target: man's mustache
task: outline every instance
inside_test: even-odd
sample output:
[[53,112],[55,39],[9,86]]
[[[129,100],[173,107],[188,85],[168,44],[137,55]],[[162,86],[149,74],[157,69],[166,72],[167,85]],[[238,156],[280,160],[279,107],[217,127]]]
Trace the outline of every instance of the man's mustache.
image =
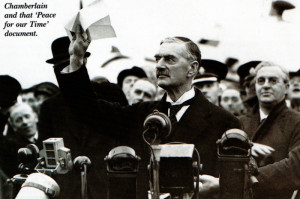
[[159,77],[160,75],[169,76],[169,72],[166,70],[157,70],[156,73],[156,77]]

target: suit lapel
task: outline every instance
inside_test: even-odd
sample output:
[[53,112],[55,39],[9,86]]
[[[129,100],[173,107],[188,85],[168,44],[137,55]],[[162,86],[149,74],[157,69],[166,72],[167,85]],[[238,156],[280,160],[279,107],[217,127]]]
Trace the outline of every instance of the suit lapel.
[[245,126],[245,130],[249,136],[251,140],[253,140],[258,131],[260,127],[259,124],[260,126],[260,120],[259,111],[254,111],[256,112],[252,112],[254,113],[248,116],[249,118],[249,123],[246,124],[249,126]]
[[210,105],[209,103],[199,90],[196,89],[196,93],[195,98],[191,105],[190,106],[183,115],[175,129],[171,132],[175,134],[174,135],[172,139],[172,141],[176,141],[180,140],[181,142],[190,143],[197,137],[202,134],[207,126],[207,122],[206,117],[210,115],[211,114]]
[[154,109],[150,111],[153,112],[153,110],[157,109],[159,111],[167,115],[168,115],[168,111],[169,103],[167,102],[166,101],[167,94],[164,94],[164,95],[161,100],[162,101],[160,101],[152,108]]
[[[286,106],[284,100],[283,102],[279,103],[270,113],[268,117],[266,119],[262,124],[258,125],[258,127],[253,135],[252,140],[254,141],[258,139],[259,137],[264,135],[265,134],[269,132],[269,129],[273,126],[274,128],[274,122],[275,120],[280,114]],[[258,117],[257,115],[256,118],[260,119],[259,113],[257,113]]]

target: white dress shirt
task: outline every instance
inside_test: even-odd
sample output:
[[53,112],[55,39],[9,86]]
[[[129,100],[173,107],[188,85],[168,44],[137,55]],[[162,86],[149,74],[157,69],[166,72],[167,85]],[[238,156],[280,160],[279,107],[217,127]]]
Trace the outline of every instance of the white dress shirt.
[[260,108],[259,110],[260,118],[260,122],[268,117],[268,115],[264,113]]
[[[167,95],[166,102],[170,102],[172,106],[173,105],[179,105],[187,101],[188,100],[192,99],[195,95],[195,91],[194,88],[191,88],[191,89],[183,94],[177,101],[173,102],[169,95]],[[176,118],[178,122],[189,107],[191,105],[187,105],[183,106],[178,112],[177,111]],[[168,115],[170,115],[170,109],[168,109]]]

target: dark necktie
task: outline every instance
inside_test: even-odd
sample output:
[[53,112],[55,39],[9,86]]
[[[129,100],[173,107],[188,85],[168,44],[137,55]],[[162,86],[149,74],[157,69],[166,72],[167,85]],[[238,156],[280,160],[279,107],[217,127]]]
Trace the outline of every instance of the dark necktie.
[[174,106],[170,106],[170,115],[169,117],[172,125],[172,129],[177,123],[177,119],[176,116],[177,112],[181,109],[183,105],[172,105]]
[[169,117],[172,125],[172,128],[174,128],[178,122],[176,116],[176,115],[178,112],[183,106],[190,105],[193,98],[189,100],[188,100],[185,102],[181,104],[177,105],[171,105],[170,108],[170,113]]

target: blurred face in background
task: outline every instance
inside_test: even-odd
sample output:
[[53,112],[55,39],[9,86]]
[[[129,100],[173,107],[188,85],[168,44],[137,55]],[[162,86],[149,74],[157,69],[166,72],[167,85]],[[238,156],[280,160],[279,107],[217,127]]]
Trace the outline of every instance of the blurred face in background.
[[129,100],[130,92],[130,91],[135,83],[139,78],[137,76],[129,75],[131,76],[126,76],[123,81],[122,85],[122,89],[127,99]]
[[25,103],[19,103],[21,104],[17,104],[10,109],[10,112],[9,123],[14,131],[24,137],[29,138],[33,136],[34,136],[37,131],[37,124],[38,120],[37,115],[33,110],[32,107]]
[[219,82],[212,82],[208,81],[206,82],[199,82],[195,84],[194,84],[196,88],[200,89],[204,96],[212,103],[216,105],[220,104],[219,103],[219,96],[220,96],[222,91],[221,90],[219,86]]
[[129,104],[132,104],[140,102],[154,101],[154,100],[156,93],[156,86],[147,80],[139,79],[141,80],[136,81],[136,82],[130,92],[130,97]]
[[22,98],[22,102],[29,104],[31,107],[34,107],[35,103],[35,99],[34,92],[26,92],[28,93],[24,93],[20,94],[21,98]]
[[289,83],[288,95],[289,99],[300,99],[300,76],[296,76],[292,78],[291,79]]
[[221,106],[226,110],[230,112],[234,115],[238,116],[242,114],[244,109],[244,106],[242,101],[241,96],[239,91],[234,89],[227,89],[223,91],[221,98]]

